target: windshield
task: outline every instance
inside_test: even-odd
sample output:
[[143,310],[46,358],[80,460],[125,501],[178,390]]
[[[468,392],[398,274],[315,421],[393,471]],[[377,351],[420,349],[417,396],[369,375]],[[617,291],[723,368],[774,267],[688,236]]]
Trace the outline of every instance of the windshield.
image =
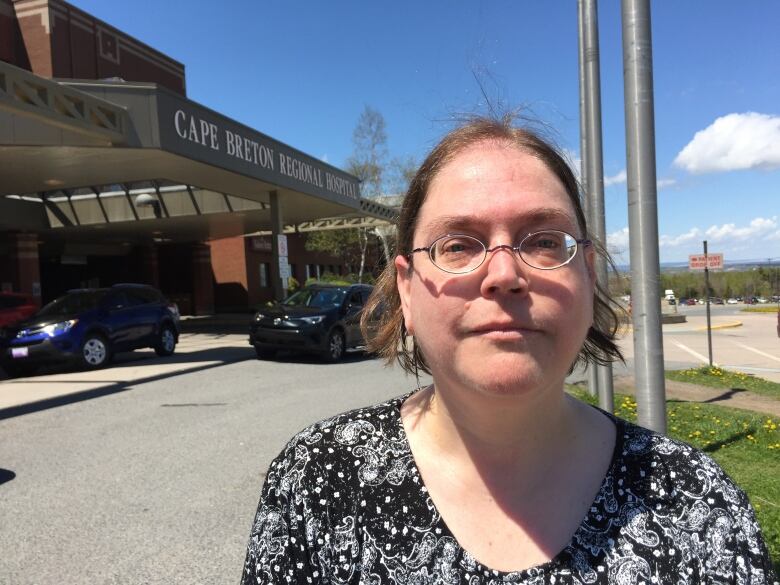
[[96,308],[99,302],[106,294],[107,290],[96,290],[92,291],[83,291],[68,293],[46,305],[36,314],[36,317],[66,316],[71,315]]
[[333,288],[321,289],[315,288],[301,289],[282,302],[283,306],[312,307],[316,307],[325,308],[339,306],[343,303],[347,291],[343,289]]

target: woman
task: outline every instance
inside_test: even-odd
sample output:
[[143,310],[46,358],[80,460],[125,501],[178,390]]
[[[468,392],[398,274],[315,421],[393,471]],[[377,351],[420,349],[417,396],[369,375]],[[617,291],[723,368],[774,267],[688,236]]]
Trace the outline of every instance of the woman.
[[373,301],[384,305],[384,320],[372,347],[389,360],[398,360],[407,371],[431,373],[434,384],[384,404],[343,414],[313,425],[293,438],[269,469],[249,544],[243,583],[631,583],[772,582],[771,564],[747,498],[708,457],[686,446],[617,419],[564,394],[564,378],[578,360],[597,362],[621,358],[614,341],[616,318],[594,283],[595,247],[588,237],[574,175],[555,150],[533,133],[512,127],[509,122],[478,119],[448,134],[421,165],[405,199],[398,225],[398,255],[382,276]]

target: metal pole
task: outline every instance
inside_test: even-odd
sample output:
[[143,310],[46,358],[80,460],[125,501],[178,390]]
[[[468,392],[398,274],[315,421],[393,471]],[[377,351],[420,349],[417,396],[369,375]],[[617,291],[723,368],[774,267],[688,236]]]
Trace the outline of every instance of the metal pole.
[[652,61],[652,48],[649,0],[622,0],[622,13],[625,111],[626,126],[628,195],[632,305],[632,320],[634,335],[635,373],[639,424],[662,433],[666,431],[664,363],[660,304],[659,300],[660,272],[658,237]]
[[[584,22],[584,0],[578,0],[578,50],[579,72],[580,139],[580,181],[583,197],[582,202],[588,228],[592,230],[591,213],[591,198],[588,192],[587,172],[589,151],[587,143],[586,102],[587,85],[585,70],[585,45]],[[589,363],[586,368],[588,392],[594,397],[598,392],[598,374],[595,365]]]
[[269,192],[272,247],[271,278],[274,297],[275,301],[283,301],[286,297],[286,292],[281,279],[279,260],[280,256],[277,235],[283,233],[284,224],[283,219],[283,212],[281,199],[277,191],[275,190]]
[[[602,245],[606,245],[606,233],[604,199],[603,161],[601,119],[600,76],[600,62],[597,0],[583,0],[584,61],[586,94],[585,100],[587,139],[587,178],[591,232]],[[600,408],[612,413],[614,409],[612,367],[610,363],[595,366]],[[609,296],[608,270],[606,260],[600,255],[595,256],[595,269],[597,285],[603,295]]]
[[703,241],[703,246],[705,261],[704,273],[705,279],[705,300],[706,306],[707,328],[708,351],[709,365],[711,368],[713,365],[712,341],[711,336],[711,324],[710,301],[710,288],[708,262],[708,249],[707,240]]

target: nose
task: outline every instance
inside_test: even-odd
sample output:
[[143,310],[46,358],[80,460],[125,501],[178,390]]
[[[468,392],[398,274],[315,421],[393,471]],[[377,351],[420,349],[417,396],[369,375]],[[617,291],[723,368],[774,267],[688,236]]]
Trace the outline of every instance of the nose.
[[501,245],[493,248],[489,252],[482,268],[484,275],[481,285],[481,292],[485,297],[499,293],[527,293],[529,283],[525,269],[525,265],[514,250],[508,245]]

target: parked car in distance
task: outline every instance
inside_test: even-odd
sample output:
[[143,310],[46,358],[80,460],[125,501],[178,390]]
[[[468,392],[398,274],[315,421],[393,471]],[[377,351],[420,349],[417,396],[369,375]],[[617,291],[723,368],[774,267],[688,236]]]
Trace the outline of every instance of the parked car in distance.
[[115,353],[149,347],[161,356],[172,355],[179,338],[179,315],[177,306],[166,299],[158,290],[146,285],[122,284],[108,288],[72,290],[48,304],[28,319],[6,330],[5,342],[0,359],[0,364],[9,376],[18,376],[31,372],[38,366],[62,362],[76,362],[84,368],[95,369],[107,365]]
[[710,297],[710,304],[723,305],[724,303],[723,299],[718,297]]
[[259,358],[268,358],[273,356],[277,350],[289,350],[319,354],[325,361],[336,362],[342,359],[347,349],[362,346],[365,342],[360,327],[361,313],[374,287],[364,284],[343,285],[315,284],[300,289],[282,302],[257,312],[250,326],[249,344],[253,345]]
[[691,306],[697,304],[697,300],[694,298],[689,298],[691,299],[687,299],[687,305]]
[[733,298],[730,298],[726,300],[726,303],[731,305],[732,304],[738,304],[738,303],[737,299]]
[[33,315],[38,309],[32,297],[23,293],[0,292],[0,328],[7,327],[25,319]]

